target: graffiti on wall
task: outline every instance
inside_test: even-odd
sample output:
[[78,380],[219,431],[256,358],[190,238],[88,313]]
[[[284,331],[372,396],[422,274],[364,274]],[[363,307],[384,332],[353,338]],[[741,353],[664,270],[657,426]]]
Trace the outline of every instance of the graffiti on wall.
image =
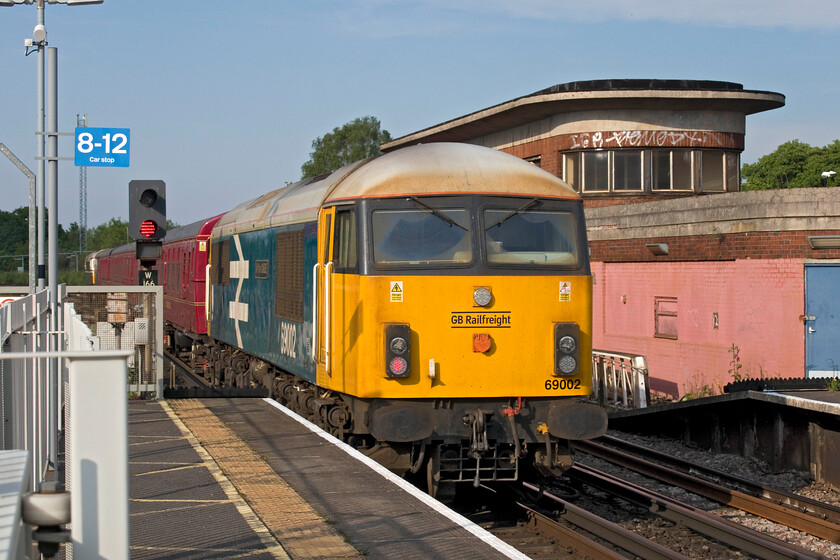
[[604,131],[579,133],[564,135],[561,140],[561,150],[637,147],[641,148],[654,147],[691,147],[743,149],[743,134],[705,131],[641,130],[625,130],[621,131]]

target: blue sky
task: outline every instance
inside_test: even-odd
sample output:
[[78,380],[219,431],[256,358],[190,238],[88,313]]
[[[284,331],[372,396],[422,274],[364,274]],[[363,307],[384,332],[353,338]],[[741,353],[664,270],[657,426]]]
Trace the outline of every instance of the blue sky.
[[[225,211],[236,204],[298,179],[314,139],[357,117],[373,115],[396,137],[566,81],[619,78],[703,79],[739,82],[747,89],[784,93],[786,107],[748,117],[744,163],[752,162],[791,138],[821,147],[840,137],[840,3],[835,0],[692,0],[589,0],[585,2],[561,0],[255,0],[227,1],[107,0],[99,6],[46,5],[45,18],[49,44],[59,52],[59,130],[72,133],[78,114],[89,114],[89,126],[131,129],[131,165],[127,168],[88,168],[88,227],[93,227],[115,216],[127,219],[127,183],[133,179],[162,179],[167,182],[168,216],[181,225]],[[37,12],[33,4],[0,9],[0,140],[35,171],[36,81],[37,55],[24,56],[24,39],[31,36]],[[0,161],[0,209],[9,210],[28,204],[28,182],[4,157]],[[59,223],[78,222],[78,167],[62,161],[59,172]],[[72,137],[60,140],[59,156],[73,156]]]

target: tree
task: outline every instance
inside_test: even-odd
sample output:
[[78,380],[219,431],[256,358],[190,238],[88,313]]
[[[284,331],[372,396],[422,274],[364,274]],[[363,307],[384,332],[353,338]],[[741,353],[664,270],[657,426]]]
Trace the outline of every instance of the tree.
[[[765,155],[753,164],[743,164],[741,173],[742,181],[741,190],[761,190],[768,189],[814,187],[823,185],[822,173],[828,171],[836,171],[840,174],[840,139],[822,148],[816,148],[795,139],[780,145],[773,153]],[[825,181],[826,186],[840,186],[840,175],[835,175]]]
[[88,230],[87,235],[87,242],[89,251],[94,251],[105,248],[112,248],[120,246],[130,242],[131,240],[128,235],[128,222],[118,218],[112,218],[106,223],[100,225]]
[[[16,255],[27,254],[28,250],[28,208],[24,207],[20,207],[10,212],[0,210],[0,255]],[[9,259],[3,259],[4,262]]]
[[352,121],[313,141],[309,160],[301,166],[302,178],[306,178],[334,171],[347,164],[369,157],[380,155],[380,145],[391,140],[390,134],[385,130],[380,130],[380,121],[374,117],[366,116]]

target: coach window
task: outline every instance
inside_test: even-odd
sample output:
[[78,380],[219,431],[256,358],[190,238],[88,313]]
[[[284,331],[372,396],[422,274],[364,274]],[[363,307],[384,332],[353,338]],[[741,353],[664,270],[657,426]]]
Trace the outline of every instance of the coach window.
[[357,254],[356,221],[356,216],[354,207],[347,209],[338,209],[336,212],[333,257],[336,272],[357,272],[358,259]]

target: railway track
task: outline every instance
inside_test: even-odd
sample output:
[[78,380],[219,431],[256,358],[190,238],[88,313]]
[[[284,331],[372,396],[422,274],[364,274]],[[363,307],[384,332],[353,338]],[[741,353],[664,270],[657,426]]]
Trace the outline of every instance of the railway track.
[[[491,489],[483,485],[480,496],[473,495],[468,506],[452,506],[458,511],[494,535],[535,560],[581,559],[602,560],[625,560],[628,554],[641,558],[656,560],[683,560],[688,558],[659,545],[618,525],[563,500],[534,486],[526,485],[524,489],[538,492],[530,495],[507,486]],[[468,511],[469,507],[475,507],[475,499],[487,505]]]
[[[269,396],[268,390],[264,387],[257,386],[253,387],[214,387],[201,375],[194,373],[189,365],[178,357],[165,349],[164,353],[165,359],[175,366],[176,372],[174,376],[170,376],[170,385],[164,389],[164,398],[172,399],[185,398],[218,398],[251,397],[261,398]],[[181,382],[176,382],[175,378]]]
[[840,508],[790,493],[770,488],[733,475],[702,466],[608,436],[604,436],[595,441],[582,441],[573,443],[576,449],[665,483],[677,486],[721,504],[729,506],[832,542],[840,542]]
[[[493,505],[481,507],[471,512],[460,509],[462,513],[498,537],[530,557],[538,560],[552,558],[590,558],[594,560],[636,558],[659,560],[675,560],[701,557],[698,550],[707,558],[758,558],[771,560],[792,559],[822,559],[822,556],[756,532],[616,478],[588,467],[580,466],[572,468],[571,478],[579,483],[610,496],[607,501],[619,499],[664,520],[654,538],[635,532],[554,494],[550,491],[530,483],[522,483],[519,490],[512,487],[502,487],[492,490],[492,499],[486,493],[482,499],[494,500]],[[501,518],[490,512],[506,512]]]
[[[825,558],[820,555],[760,533],[732,522],[631,483],[622,480],[616,477],[578,463],[567,473],[572,480],[579,484],[585,484],[643,509],[673,523],[675,527],[689,529],[713,542],[717,542],[759,558],[770,560],[818,558]],[[538,487],[531,487],[533,491],[538,491]]]

